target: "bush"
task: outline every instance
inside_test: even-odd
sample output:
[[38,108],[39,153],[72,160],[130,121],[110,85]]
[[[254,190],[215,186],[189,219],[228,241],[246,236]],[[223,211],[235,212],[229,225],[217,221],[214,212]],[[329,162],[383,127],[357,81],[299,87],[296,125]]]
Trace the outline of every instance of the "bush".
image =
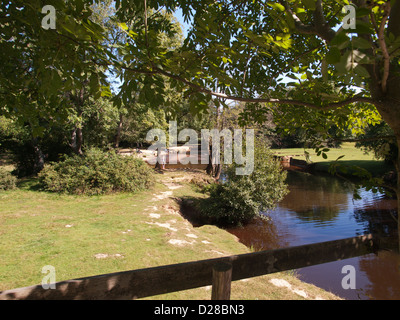
[[260,214],[260,212],[273,209],[276,205],[287,193],[287,185],[285,184],[286,174],[281,168],[280,163],[274,159],[267,149],[259,146],[255,152],[254,171],[249,175],[236,175],[234,165],[227,167],[225,173],[227,182],[219,184],[214,184],[210,189],[210,197],[204,200],[201,205],[200,209],[207,217],[212,219],[216,223],[221,225],[244,224]]
[[8,171],[3,168],[0,168],[0,191],[9,190],[15,189],[16,187],[17,178],[14,176]]
[[151,168],[143,161],[139,159],[131,157],[125,157],[118,155],[113,151],[104,152],[98,149],[88,149],[84,156],[78,156],[66,157],[64,161],[47,165],[39,174],[40,180],[45,190],[49,191],[72,194],[84,194],[89,195],[106,194],[116,192],[136,192],[150,187],[153,181],[153,173]]

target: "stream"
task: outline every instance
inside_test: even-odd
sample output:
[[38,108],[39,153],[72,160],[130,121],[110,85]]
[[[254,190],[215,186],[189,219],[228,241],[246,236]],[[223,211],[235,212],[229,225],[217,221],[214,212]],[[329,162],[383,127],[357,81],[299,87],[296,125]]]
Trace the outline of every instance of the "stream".
[[[353,186],[347,182],[329,175],[315,175],[294,171],[288,171],[287,183],[291,192],[277,205],[276,209],[264,213],[269,219],[256,219],[244,227],[231,228],[227,230],[238,237],[241,242],[254,250],[261,250],[274,249],[346,238],[371,233],[388,236],[397,242],[397,224],[393,218],[397,216],[397,200],[382,193],[374,193],[360,188],[361,201],[353,199]],[[383,250],[376,254],[370,254],[359,257],[309,267],[295,270],[301,280],[315,285],[331,292],[345,299],[359,299],[363,300],[378,299],[400,299],[400,254],[391,251]],[[341,269],[347,265],[353,266],[356,272],[356,284],[355,289],[346,289],[342,287],[342,280],[346,275]]]

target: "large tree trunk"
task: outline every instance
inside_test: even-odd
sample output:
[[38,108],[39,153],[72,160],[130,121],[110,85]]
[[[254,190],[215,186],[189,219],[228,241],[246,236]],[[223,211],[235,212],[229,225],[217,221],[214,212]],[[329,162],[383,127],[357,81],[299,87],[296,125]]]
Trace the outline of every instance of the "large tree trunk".
[[160,148],[157,148],[157,160],[154,168],[160,170],[162,169],[161,163],[159,161],[161,158],[161,152]]
[[[397,197],[397,208],[398,215],[397,213],[398,230],[399,250],[400,253],[400,135],[397,135],[397,146],[398,151],[396,167],[397,177],[397,193],[396,191]],[[400,123],[400,118],[399,121]]]
[[[397,208],[398,238],[399,252],[400,250],[400,104],[396,102],[392,102],[400,98],[400,89],[399,82],[400,78],[396,78],[389,82],[388,89],[384,103],[377,108],[383,119],[391,128],[394,132],[396,138],[398,150],[397,159],[395,165],[397,176],[397,186],[396,190],[397,202]],[[393,82],[397,79],[396,83]]]
[[[400,176],[400,95],[400,82],[399,69],[397,60],[391,61],[389,68],[389,77],[388,75],[386,86],[382,85],[382,74],[383,61],[380,59],[376,59],[375,64],[365,65],[370,74],[369,85],[371,96],[375,101],[375,105],[382,118],[390,127],[393,131],[396,138],[398,149],[399,150],[396,163],[395,164],[397,175],[397,186],[396,191],[398,206],[397,210],[398,214],[397,218],[398,222],[399,252],[400,250]],[[393,7],[391,17],[388,28],[388,32],[393,33],[396,37],[400,36],[400,8],[400,1],[397,1]],[[396,19],[393,18],[397,15]]]
[[221,163],[213,163],[213,159],[214,161],[212,154],[212,143],[210,143],[209,148],[209,160],[208,164],[206,168],[206,173],[211,176],[217,180],[219,180],[222,169]]
[[83,138],[82,129],[78,127],[77,127],[73,130],[71,138],[71,143],[70,145],[74,153],[78,155],[82,155],[84,153],[82,152]]
[[43,169],[45,161],[45,157],[39,145],[38,140],[37,138],[33,138],[32,142],[33,142],[34,153],[35,155],[35,160],[33,169],[34,173],[38,173]]
[[[400,103],[397,101],[400,101],[400,77],[397,77],[389,82],[387,96],[390,97],[390,103],[385,104],[385,108],[378,108],[379,111],[382,117],[391,128],[394,132],[396,138],[398,150],[397,159],[395,165],[397,176],[397,190],[396,190],[398,209],[397,207],[398,237],[399,253],[400,251]],[[395,102],[392,101],[395,100]]]
[[123,121],[123,117],[122,113],[120,113],[118,126],[114,141],[114,148],[118,148],[119,146],[121,134],[122,127]]
[[71,147],[74,153],[78,155],[83,155],[82,147],[83,145],[83,134],[82,130],[83,122],[82,118],[83,116],[83,111],[85,99],[85,93],[84,84],[75,99],[75,103],[78,113],[78,117],[80,120],[80,124],[76,125],[74,129],[73,130],[71,138]]

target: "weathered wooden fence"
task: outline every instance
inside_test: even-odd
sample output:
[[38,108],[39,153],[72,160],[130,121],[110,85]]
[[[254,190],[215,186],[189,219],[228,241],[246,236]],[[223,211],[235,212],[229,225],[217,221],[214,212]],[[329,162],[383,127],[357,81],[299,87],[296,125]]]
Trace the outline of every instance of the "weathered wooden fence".
[[21,288],[0,292],[0,299],[85,299],[135,299],[205,286],[213,284],[212,299],[229,299],[231,281],[255,277],[272,273],[315,265],[359,256],[377,251],[380,246],[380,240],[371,234],[361,236],[338,240],[273,250],[269,250],[205,260],[114,273],[58,282],[55,289],[45,289],[40,285]]

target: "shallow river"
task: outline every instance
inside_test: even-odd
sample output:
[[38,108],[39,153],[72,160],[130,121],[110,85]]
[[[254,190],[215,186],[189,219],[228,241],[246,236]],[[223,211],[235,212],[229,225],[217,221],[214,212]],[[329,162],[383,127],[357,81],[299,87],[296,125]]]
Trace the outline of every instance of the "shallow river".
[[[381,193],[373,193],[360,189],[362,200],[353,200],[353,187],[346,182],[328,175],[312,175],[299,172],[289,171],[287,182],[289,186],[290,192],[278,205],[275,210],[264,214],[271,218],[267,221],[260,219],[242,228],[234,228],[227,230],[239,237],[240,241],[256,250],[279,248],[339,239],[370,233],[375,233],[392,236],[397,242],[397,224],[392,216],[397,216],[397,201]],[[296,272],[303,281],[311,283],[330,291],[346,299],[400,299],[400,255],[386,250],[375,254],[299,269]],[[341,272],[344,265],[352,265],[356,271],[356,289],[342,289],[342,280],[346,275]]]

